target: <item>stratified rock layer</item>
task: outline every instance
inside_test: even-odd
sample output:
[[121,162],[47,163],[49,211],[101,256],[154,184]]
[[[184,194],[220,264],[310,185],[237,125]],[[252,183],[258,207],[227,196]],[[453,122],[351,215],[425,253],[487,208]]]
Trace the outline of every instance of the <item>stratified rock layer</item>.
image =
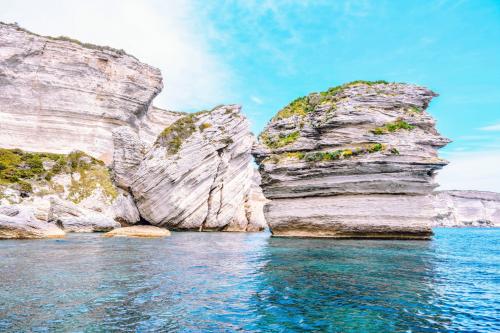
[[119,50],[86,44],[67,38],[44,37],[29,32],[14,25],[0,23],[0,145],[5,148],[18,148],[29,151],[41,151],[57,153],[68,153],[74,150],[81,150],[109,164],[113,153],[112,130],[117,127],[127,125],[138,131],[141,124],[148,124],[150,120],[144,119],[152,100],[162,90],[162,78],[159,70],[143,63]]
[[241,115],[239,106],[230,105],[218,107],[214,110],[187,115],[179,119],[160,134],[152,147],[148,149],[141,161],[141,140],[132,132],[122,129],[115,130],[115,168],[121,187],[130,188],[142,217],[153,225],[179,230],[222,231],[255,231],[264,229],[261,221],[249,214],[252,177],[253,171],[250,151],[255,140],[249,129],[248,119]]
[[452,227],[500,227],[500,193],[480,191],[441,191],[435,193],[435,208],[436,206],[435,226]]
[[436,186],[433,180],[435,171],[448,163],[437,156],[437,149],[449,143],[434,129],[435,122],[425,110],[431,100],[436,94],[426,88],[405,84],[360,81],[333,88],[321,93],[314,93],[296,100],[279,112],[268,125],[260,137],[260,143],[254,150],[261,175],[264,194],[271,202],[265,207],[265,215],[274,236],[291,236],[424,239],[431,236],[431,220],[434,214],[432,199],[429,195]]

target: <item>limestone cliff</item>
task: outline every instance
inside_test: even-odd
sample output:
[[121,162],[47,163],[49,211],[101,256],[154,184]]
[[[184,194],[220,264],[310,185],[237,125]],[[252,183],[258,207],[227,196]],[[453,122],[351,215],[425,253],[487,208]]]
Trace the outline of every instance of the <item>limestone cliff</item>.
[[115,147],[114,168],[118,182],[123,187],[131,190],[142,217],[154,225],[180,230],[221,231],[255,231],[264,229],[263,221],[251,213],[250,197],[253,171],[250,153],[254,140],[249,128],[248,120],[241,114],[238,106],[229,105],[217,107],[213,110],[184,116],[163,130],[151,148],[145,148],[146,144],[132,131],[127,128],[120,128],[114,131]]
[[480,191],[440,191],[435,193],[435,208],[436,206],[435,226],[450,227],[500,227],[500,193]]
[[264,195],[272,201],[265,208],[266,218],[274,235],[283,236],[406,238],[418,239],[427,238],[432,234],[431,221],[433,214],[432,200],[429,195],[436,185],[433,180],[435,172],[448,163],[437,156],[437,150],[450,142],[436,132],[434,119],[425,111],[431,100],[436,94],[425,88],[413,85],[396,83],[357,81],[297,99],[277,113],[260,136],[258,146],[253,150],[260,167]]
[[113,154],[112,131],[116,127],[127,125],[138,131],[141,123],[148,123],[148,119],[144,119],[153,99],[162,90],[162,78],[159,70],[143,63],[122,51],[83,43],[64,37],[57,38],[40,36],[20,28],[16,25],[0,23],[0,145],[5,148],[18,148],[29,151],[39,151],[66,154],[74,150],[84,151],[94,157],[109,163]]

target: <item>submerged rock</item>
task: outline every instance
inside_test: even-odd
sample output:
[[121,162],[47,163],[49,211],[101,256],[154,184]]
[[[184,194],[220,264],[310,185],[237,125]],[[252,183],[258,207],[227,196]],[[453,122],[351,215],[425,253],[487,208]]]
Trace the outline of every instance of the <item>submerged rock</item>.
[[118,229],[113,230],[104,234],[104,237],[132,237],[147,238],[151,238],[166,237],[171,235],[170,231],[166,229],[148,225],[136,225],[138,226],[125,227]]
[[35,216],[33,210],[28,207],[9,205],[11,206],[0,206],[0,239],[28,239],[51,238],[59,238],[65,236],[65,232],[53,224],[38,220]]
[[500,227],[500,193],[481,191],[440,191],[435,193],[435,199],[434,203],[436,208],[435,226],[452,227]]
[[216,231],[254,231],[263,229],[262,221],[247,217],[247,212],[253,170],[250,151],[254,140],[249,128],[248,120],[241,114],[238,105],[219,106],[213,110],[184,116],[165,129],[140,160],[142,146],[137,135],[125,129],[118,129],[115,133],[115,163],[117,176],[123,188],[130,188],[142,217],[153,225],[182,230]]
[[0,141],[5,148],[18,148],[30,151],[45,151],[57,153],[68,153],[74,150],[82,150],[94,157],[109,163],[113,154],[112,129],[125,125],[140,131],[138,126],[149,121],[143,119],[153,99],[162,90],[162,78],[159,70],[141,62],[121,50],[83,43],[66,37],[43,37],[27,31],[14,24],[0,23],[0,103]]
[[401,238],[424,239],[432,236],[431,223],[434,212],[430,194],[436,186],[433,180],[436,172],[448,163],[437,156],[437,149],[450,142],[436,131],[434,119],[425,111],[432,98],[437,95],[425,88],[407,84],[358,81],[318,93],[314,93],[294,101],[283,109],[273,118],[259,138],[259,144],[254,150],[261,175],[264,194],[271,202],[265,207],[265,215],[274,236],[346,237],[363,238]]

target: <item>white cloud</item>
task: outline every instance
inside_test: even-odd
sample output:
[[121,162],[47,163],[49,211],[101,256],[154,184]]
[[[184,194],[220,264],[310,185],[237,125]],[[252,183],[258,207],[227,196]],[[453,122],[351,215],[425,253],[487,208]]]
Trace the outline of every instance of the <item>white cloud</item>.
[[450,164],[440,171],[437,177],[437,183],[441,185],[437,190],[450,190],[454,189],[467,190],[480,190],[500,192],[500,150],[490,150],[492,151],[469,152],[459,152],[446,154],[444,157],[450,161]]
[[488,126],[487,126],[480,128],[480,130],[485,131],[500,131],[500,122],[499,124],[495,124]]
[[251,100],[255,103],[260,105],[263,104],[263,100],[260,98],[256,96],[251,96]]
[[166,2],[152,0],[148,1],[118,0],[103,1],[99,0],[76,1],[38,0],[24,0],[10,1],[0,0],[0,20],[6,22],[17,22],[24,28],[43,35],[65,35],[87,42],[121,48],[144,62],[161,69],[164,81],[164,90],[155,101],[155,105],[175,109],[200,109],[227,102],[234,102],[231,90],[232,73],[209,47],[210,28],[203,15],[190,1],[172,0]]

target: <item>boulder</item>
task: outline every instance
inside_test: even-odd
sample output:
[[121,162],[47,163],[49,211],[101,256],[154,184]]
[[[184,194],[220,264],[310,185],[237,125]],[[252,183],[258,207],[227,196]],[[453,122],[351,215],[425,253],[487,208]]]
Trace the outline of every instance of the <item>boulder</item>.
[[36,219],[33,210],[28,207],[18,206],[0,206],[0,239],[28,239],[51,238],[59,238],[65,236],[65,232],[55,225]]
[[270,200],[265,209],[265,215],[273,235],[278,236],[427,239],[432,235],[431,226],[434,213],[431,194],[435,187],[434,174],[448,163],[437,156],[437,149],[450,142],[436,131],[434,119],[425,111],[435,93],[426,88],[408,84],[397,83],[357,81],[297,99],[277,113],[259,137],[259,143],[253,151],[262,177],[263,194]]
[[121,227],[120,223],[105,215],[100,213],[82,208],[68,201],[64,201],[56,197],[52,197],[50,200],[51,205],[48,217],[49,222],[55,223],[64,230],[68,232],[103,232],[112,230]]

